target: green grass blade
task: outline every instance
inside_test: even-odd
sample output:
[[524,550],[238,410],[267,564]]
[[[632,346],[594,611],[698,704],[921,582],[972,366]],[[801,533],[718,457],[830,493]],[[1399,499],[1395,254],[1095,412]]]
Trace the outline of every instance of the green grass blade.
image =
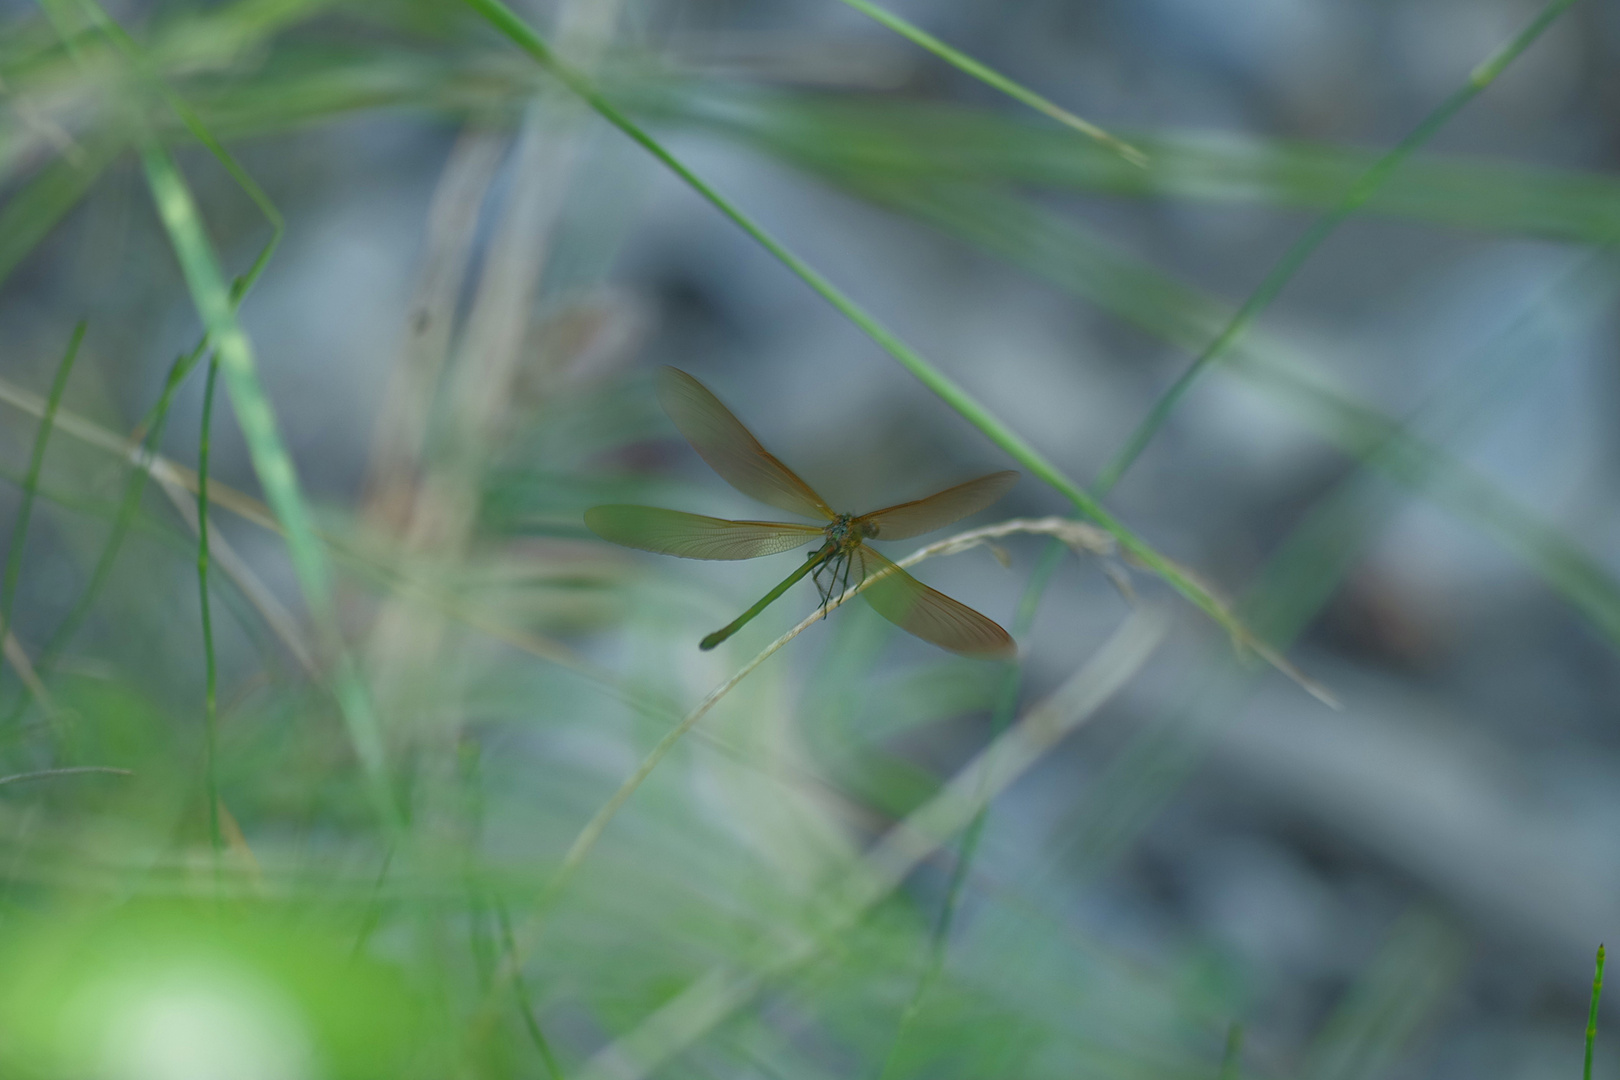
[[223,846],[219,816],[219,787],[217,741],[217,668],[209,587],[209,560],[208,478],[213,410],[219,365],[217,359],[210,363],[205,384],[198,454],[197,485],[198,553],[197,560],[201,621],[205,662],[205,785],[208,802],[209,832],[217,876]]
[[926,386],[1037,477],[1064,495],[1078,510],[1114,536],[1124,550],[1221,625],[1238,640],[1296,679],[1301,677],[1283,660],[1257,641],[1214,594],[1124,526],[1092,496],[963,389],[720,194],[602,96],[584,76],[559,60],[534,30],[498,0],[464,0],[492,24],[621,131],[656,158],[811,287]]
[[1590,1001],[1588,1022],[1585,1035],[1585,1050],[1583,1072],[1583,1080],[1591,1080],[1593,1055],[1597,1026],[1597,1016],[1602,987],[1605,958],[1605,948],[1601,943],[1596,953],[1595,970]]
[[[74,637],[93,607],[112,570],[123,543],[133,527],[148,477],[148,471],[138,462],[132,462],[113,524],[84,590],[42,649],[36,666],[42,673],[49,670]],[[144,431],[140,455],[151,455],[162,438],[170,404],[184,376],[201,352],[201,344],[193,354],[177,358],[171,368],[158,402],[142,425]],[[28,703],[26,695],[7,722],[13,722]]]
[[[1297,418],[1352,457],[1365,460],[1401,484],[1423,492],[1450,511],[1494,537],[1593,623],[1615,647],[1620,647],[1620,582],[1580,547],[1534,515],[1501,489],[1439,448],[1412,437],[1398,422],[1307,373],[1293,355],[1261,333],[1244,338],[1227,358],[1226,369],[1292,407]],[[1231,317],[1220,302],[1146,264],[1118,252],[1069,221],[1005,196],[954,184],[893,186],[855,185],[861,194],[913,215],[1062,288],[1083,296],[1143,331],[1179,345],[1198,341]]]
[[1234,1021],[1229,1027],[1220,1069],[1218,1075],[1218,1080],[1239,1080],[1241,1073],[1241,1054],[1244,1035],[1243,1024]]
[[1414,130],[1352,185],[1337,206],[1316,221],[1285,253],[1222,329],[1160,398],[1100,474],[1095,486],[1099,494],[1111,490],[1161,428],[1194,381],[1213,363],[1223,357],[1328,236],[1372,197],[1395,170],[1489,84],[1571,5],[1575,0],[1552,0],[1530,24],[1472,72],[1468,81],[1418,124]]
[[64,355],[58,366],[50,389],[44,414],[37,429],[27,469],[22,485],[22,496],[15,516],[3,577],[0,581],[0,641],[10,633],[26,538],[47,444],[51,435],[56,414],[88,325],[82,320],[75,327]]
[[168,152],[150,141],[142,147],[142,161],[151,191],[197,309],[214,344],[236,415],[266,499],[284,529],[291,563],[323,645],[334,662],[334,687],[348,731],[362,765],[376,809],[387,827],[396,828],[400,814],[388,785],[382,736],[368,693],[340,636],[324,550],[319,542],[290,457],[282,441],[272,407],[260,384],[252,345],[236,320],[235,306],[189,190]]
[[[859,99],[752,89],[717,95],[708,88],[647,84],[627,88],[640,111],[744,140],[841,180],[899,185],[969,182],[1005,189],[1096,193],[1114,198],[1327,211],[1384,155],[1342,145],[1201,131],[1144,133],[1134,138],[1150,159],[1147,169],[1127,165],[1115,155],[1043,126],[983,109],[929,102]],[[1605,174],[1427,152],[1409,159],[1384,181],[1357,213],[1493,235],[1525,235],[1563,240],[1599,241],[1613,235],[1620,220],[1620,182]]]
[[866,0],[843,0],[844,3],[987,85],[1108,147],[1126,160],[1139,167],[1146,165],[1147,159],[1139,149],[1015,82],[986,65],[950,46],[893,13]]

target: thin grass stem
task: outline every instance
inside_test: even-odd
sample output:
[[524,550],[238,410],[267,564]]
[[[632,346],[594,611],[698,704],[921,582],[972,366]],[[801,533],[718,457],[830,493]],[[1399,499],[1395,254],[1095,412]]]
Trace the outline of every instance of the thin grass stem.
[[205,661],[205,779],[210,839],[217,877],[223,848],[219,814],[219,777],[217,723],[217,668],[208,577],[210,561],[208,507],[208,480],[213,408],[219,364],[214,360],[209,364],[205,385],[198,453],[197,527],[198,543],[197,567],[199,586],[201,623]]
[[596,1055],[580,1075],[595,1080],[638,1080],[656,1073],[661,1066],[756,997],[771,983],[808,963],[902,883],[913,870],[956,833],[966,828],[984,802],[1007,788],[1134,677],[1165,636],[1169,623],[1162,611],[1138,607],[1103,646],[1051,696],[1028,711],[1017,724],[965,766],[935,797],[911,813],[855,860],[847,875],[827,891],[817,933],[771,937],[761,942],[747,962],[715,966],[622,1037]]
[[[121,507],[84,591],[47,643],[36,666],[43,673],[51,668],[88,616],[108,578],[138,510],[148,471],[140,460],[155,454],[175,392],[204,355],[209,339],[206,326],[199,342],[173,364],[158,402],[136,428],[143,443],[127,479]],[[250,290],[278,246],[284,232],[284,218],[263,191],[203,125],[189,106],[146,66],[136,43],[92,0],[81,0],[80,7],[91,23],[127,57],[149,84],[155,87],[200,142],[204,144],[249,196],[271,226],[272,233],[247,273],[232,281],[229,301],[234,309]],[[8,726],[16,723],[29,704],[30,695],[26,693],[7,719]],[[71,52],[73,43],[64,38]]]
[[[867,577],[837,596],[828,599],[811,614],[767,646],[716,687],[693,708],[649,751],[635,771],[623,782],[579,832],[529,916],[529,921],[495,980],[496,992],[516,977],[536,945],[544,916],[600,839],[607,826],[675,746],[719,702],[748,675],[811,626],[885,576],[881,572]],[[1062,540],[1078,553],[1105,554],[1113,552],[1111,539],[1095,529],[1065,518],[1018,519],[967,531],[930,544],[895,562],[901,568],[908,568],[932,557],[959,553],[1014,533],[1048,534]],[[489,1005],[485,1007],[482,1026],[491,1022]]]
[[985,84],[1108,147],[1137,167],[1146,167],[1148,158],[1141,150],[1098,126],[1079,117],[970,56],[948,45],[895,14],[866,0],[842,0],[849,6]]
[[1472,71],[1468,81],[1422,120],[1405,138],[1352,183],[1338,204],[1319,218],[1285,253],[1217,335],[1155,403],[1121,449],[1100,472],[1093,489],[1101,496],[1112,489],[1145,449],[1199,375],[1229,351],[1327,237],[1376,193],[1393,172],[1487,86],[1576,0],[1552,0],[1532,22]]
[[327,563],[291,459],[281,439],[275,413],[259,381],[253,347],[237,321],[234,305],[192,196],[169,153],[148,137],[141,154],[147,181],[198,311],[210,332],[249,454],[270,506],[285,529],[289,556],[322,643],[334,666],[334,688],[349,736],[359,757],[375,812],[386,829],[396,833],[402,825],[402,816],[387,779],[383,740],[368,692],[339,633]]
[[[170,403],[187,367],[188,357],[180,357],[173,365],[145,436],[136,450],[112,527],[93,568],[89,580],[72,607],[47,640],[36,663],[36,669],[43,674],[50,671],[75,636],[97,601],[135,520],[150,470],[142,463],[149,460],[164,431]],[[29,697],[25,696],[14,708],[7,721],[8,726],[14,725],[28,707]]]
[[[550,1044],[539,1024],[533,1001],[522,973],[518,971],[512,976],[513,992],[527,1033],[541,1058],[550,1080],[564,1080],[564,1075]],[[499,928],[508,957],[513,955],[516,948],[509,911],[505,902],[497,899],[494,903]]]
[[87,323],[81,320],[74,329],[64,355],[59,363],[46,401],[45,410],[37,429],[26,473],[23,479],[21,497],[14,521],[3,577],[0,581],[0,640],[10,634],[26,539],[47,445],[54,426],[56,414],[87,328]]
[[1244,1028],[1240,1022],[1234,1021],[1229,1027],[1217,1080],[1239,1080],[1241,1073],[1241,1055],[1244,1038]]
[[623,133],[646,150],[826,300],[923,384],[1037,477],[1064,495],[1081,514],[1114,535],[1126,552],[1223,627],[1237,642],[1303,685],[1309,682],[1289,663],[1253,635],[1230,610],[1226,604],[1187,571],[1154,549],[1105,509],[1100,502],[960,386],[685,165],[601,94],[585,75],[563,62],[528,24],[499,0],[464,0],[509,39]]
[[32,771],[0,777],[0,785],[43,779],[48,779],[66,776],[90,774],[101,774],[123,776],[135,775],[132,770],[122,768],[105,766],[73,766]]
[[1597,1020],[1599,1004],[1602,988],[1605,959],[1605,948],[1601,943],[1596,953],[1595,972],[1592,987],[1587,1028],[1585,1034],[1585,1048],[1583,1072],[1583,1080],[1591,1080],[1594,1047],[1597,1030]]

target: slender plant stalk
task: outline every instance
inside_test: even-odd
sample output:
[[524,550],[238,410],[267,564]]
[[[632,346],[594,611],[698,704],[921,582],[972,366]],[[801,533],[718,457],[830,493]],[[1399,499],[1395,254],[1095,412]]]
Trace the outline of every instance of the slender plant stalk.
[[[838,596],[832,597],[805,619],[770,644],[709,693],[664,736],[576,836],[557,871],[531,910],[523,933],[518,934],[506,960],[495,978],[491,1001],[486,1003],[474,1028],[482,1030],[493,1022],[493,996],[516,977],[536,945],[544,916],[601,837],[610,822],[681,739],[724,697],[752,672],[809,627],[886,575],[870,575]],[[955,554],[1016,532],[1052,535],[1079,551],[1094,553],[1098,550],[1095,530],[1062,518],[1020,519],[971,530],[928,545],[895,562],[903,570],[937,555]]]
[[[136,43],[92,0],[81,0],[80,11],[125,55],[147,83],[155,88],[203,145],[208,148],[249,197],[271,226],[272,233],[247,273],[233,281],[229,301],[235,308],[251,288],[279,245],[284,231],[284,219],[267,195],[202,124],[192,109],[146,66]],[[98,599],[139,509],[148,473],[138,459],[131,467],[120,509],[83,593],[47,643],[36,666],[42,673],[49,669],[71,641]],[[209,341],[207,327],[195,347],[175,361],[159,400],[136,428],[145,445],[140,455],[148,459],[155,453],[175,393],[205,353]],[[29,704],[30,695],[26,694],[8,717],[8,724],[15,723]],[[70,53],[76,53],[76,44],[70,36],[63,39]],[[67,30],[59,21],[58,31]]]
[[1133,612],[1111,638],[1047,699],[1028,710],[1018,723],[954,776],[938,794],[884,834],[824,894],[813,933],[768,934],[743,960],[720,962],[599,1053],[577,1074],[578,1080],[636,1080],[656,1074],[669,1061],[757,997],[770,986],[824,953],[951,837],[967,827],[984,801],[998,795],[1073,731],[1134,676],[1163,639],[1169,624],[1164,612],[1144,607]]
[[1420,147],[1431,139],[1453,116],[1496,79],[1506,67],[1536,40],[1576,0],[1552,0],[1528,26],[1474,69],[1467,82],[1430,113],[1404,139],[1359,177],[1336,206],[1320,217],[1280,259],[1226,325],[1159,399],[1099,476],[1093,488],[1100,496],[1112,489],[1153,438],[1197,377],[1215,361],[1225,355],[1318,247],[1337,227],[1370,199],[1396,169]]
[[223,845],[220,828],[219,809],[220,797],[217,740],[217,665],[212,623],[208,575],[210,559],[207,487],[208,483],[213,406],[219,365],[216,359],[209,364],[205,385],[198,455],[197,491],[198,545],[197,567],[199,586],[201,623],[205,658],[205,780],[210,838],[217,877]]
[[[564,1080],[563,1073],[550,1044],[539,1024],[534,1004],[522,974],[519,970],[512,977],[514,994],[526,1031],[545,1065],[549,1080]],[[499,928],[507,955],[511,957],[517,948],[509,912],[504,901],[497,899],[494,904]]]
[[948,45],[890,11],[866,0],[843,0],[844,3],[987,85],[1112,149],[1126,160],[1140,167],[1146,166],[1148,160],[1142,151],[1098,126],[1075,115],[975,59]]
[[64,355],[58,365],[48,396],[44,414],[37,429],[26,474],[22,483],[22,494],[14,522],[3,577],[0,581],[0,642],[11,632],[16,595],[19,585],[23,553],[47,444],[52,432],[57,411],[87,327],[81,320],[74,329]]
[[464,0],[469,5],[602,116],[668,168],[826,300],[928,388],[1037,477],[1065,495],[1080,513],[1111,533],[1132,558],[1155,573],[1252,651],[1321,697],[1296,669],[1248,631],[1222,601],[1175,563],[1155,550],[1106,510],[1099,501],[930,362],[686,166],[596,90],[590,80],[556,56],[536,32],[499,0]]
[[36,780],[87,774],[99,774],[123,776],[134,775],[132,770],[122,768],[105,766],[71,766],[33,771],[0,777],[0,785]]
[[253,347],[238,323],[230,295],[192,195],[167,150],[148,137],[140,152],[147,181],[196,306],[211,337],[243,436],[266,498],[283,527],[293,568],[323,646],[334,663],[334,687],[350,738],[359,756],[375,811],[387,829],[396,833],[402,824],[400,810],[388,784],[382,735],[366,689],[339,632],[324,549],[319,541],[291,459],[281,439],[275,413],[259,381]]
[[[291,562],[322,643],[334,662],[334,689],[350,737],[362,765],[373,806],[386,829],[396,834],[402,826],[401,813],[387,780],[381,732],[367,690],[339,633],[324,551],[318,542],[290,455],[281,440],[273,409],[259,382],[252,346],[237,320],[235,291],[228,287],[190,191],[170,155],[149,130],[141,136],[141,157],[147,181],[196,308],[212,341],[256,473],[279,522],[284,526]],[[91,0],[83,0],[82,7],[200,139],[216,152],[231,173],[269,213],[279,237],[281,219],[262,192],[207,131],[184,102],[146,68],[144,58],[130,37]],[[252,269],[257,274],[269,257],[266,251]]]
[[1599,1003],[1602,988],[1605,959],[1605,947],[1600,944],[1596,956],[1595,969],[1590,1002],[1588,1022],[1585,1035],[1585,1049],[1583,1073],[1583,1080],[1591,1080],[1594,1045],[1597,1031],[1597,1019]]
[[1241,1073],[1241,1053],[1244,1037],[1244,1029],[1242,1023],[1234,1021],[1229,1027],[1220,1070],[1218,1074],[1219,1080],[1238,1080]]
[[[163,434],[171,401],[195,355],[179,357],[172,366],[158,403],[149,415],[152,419],[129,470],[120,503],[107,539],[104,543],[88,582],[71,609],[48,639],[36,662],[36,669],[43,674],[54,666],[88,616],[108,579],[124,542],[133,526],[149,474],[146,464],[151,458]],[[25,695],[14,708],[7,721],[8,726],[16,723],[28,706],[31,696]]]

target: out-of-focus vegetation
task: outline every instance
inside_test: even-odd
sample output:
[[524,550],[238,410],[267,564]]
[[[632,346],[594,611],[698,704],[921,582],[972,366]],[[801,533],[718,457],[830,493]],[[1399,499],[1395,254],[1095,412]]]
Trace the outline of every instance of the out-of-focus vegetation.
[[[1620,913],[1533,822],[1497,818],[1445,728],[1363,724],[1357,706],[1393,700],[1433,624],[1364,578],[1371,551],[1414,502],[1443,509],[1568,613],[1601,703],[1620,647],[1620,566],[1457,446],[1613,306],[1620,183],[1593,170],[1438,151],[1433,143],[1551,30],[1601,17],[1567,1],[1527,10],[1383,147],[1115,123],[945,46],[864,0],[836,28],[703,5],[285,0],[189,3],[0,5],[0,457],[12,525],[0,593],[0,1075],[23,1077],[1130,1077],[1447,1075],[1472,1069],[1476,1043],[1436,1062],[1424,1042],[1468,1001],[1471,954],[1503,922],[1559,962]],[[627,501],[709,512],[723,498],[653,406],[648,362],[714,355],[725,315],[658,295],[640,238],[676,198],[712,216],[703,244],[749,246],[720,288],[739,309],[817,293],[839,314],[840,349],[907,374],[898,416],[862,408],[878,391],[782,337],[732,369],[780,372],[745,383],[810,436],[811,467],[893,503],[986,463],[1025,472],[1007,529],[927,556],[1020,639],[1021,664],[961,660],[907,641],[855,604],[773,646],[811,608],[781,602],[711,655],[695,645],[785,571],[667,565],[605,548],[580,525],[587,506]],[[1336,974],[1298,982],[1154,915],[1115,882],[1207,760],[1225,754],[1308,808],[1275,828],[1331,834],[1413,891],[1345,894],[1340,908],[1378,931],[1334,941]],[[1267,322],[1271,301],[1325,260],[1345,224],[1557,246],[1563,258],[1463,360],[1386,393],[1330,343]],[[923,262],[987,259],[1028,290],[1106,323],[1125,350],[1174,358],[1103,406],[1018,366],[1014,315],[1005,356],[940,357],[927,318],[885,322],[911,283],[863,279],[861,217],[809,220],[727,194],[743,160],[761,172],[741,190],[804,184],[920,241]],[[1231,505],[1151,500],[1125,478],[1193,468],[1207,452],[1175,420],[1205,382],[1242,396],[1323,463],[1310,483],[1231,485]],[[336,190],[354,215],[385,203],[381,161],[424,174],[390,341],[361,319],[365,272],[304,300],[282,266],[345,222],[322,205]],[[1182,273],[1131,245],[1117,208],[1220,217],[1275,212],[1290,230],[1240,275]],[[1029,415],[1086,418],[1116,439],[1095,455],[1024,429]],[[1223,564],[1195,541],[1227,511],[1275,506]],[[1334,611],[1348,593],[1390,668],[1333,645]],[[299,355],[300,306],[337,309],[344,340]],[[1472,826],[1515,843],[1545,878],[1496,874]],[[1570,841],[1612,864],[1602,831]],[[1308,932],[1263,920],[1264,943]]]

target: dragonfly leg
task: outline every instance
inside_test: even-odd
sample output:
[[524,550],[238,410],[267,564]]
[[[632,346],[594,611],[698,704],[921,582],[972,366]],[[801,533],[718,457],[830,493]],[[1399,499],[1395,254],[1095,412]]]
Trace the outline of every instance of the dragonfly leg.
[[829,567],[827,583],[823,583],[818,580],[817,584],[821,597],[821,615],[824,619],[829,612],[829,607],[840,572],[839,560],[847,558],[841,554],[836,554],[827,560],[823,565]]

